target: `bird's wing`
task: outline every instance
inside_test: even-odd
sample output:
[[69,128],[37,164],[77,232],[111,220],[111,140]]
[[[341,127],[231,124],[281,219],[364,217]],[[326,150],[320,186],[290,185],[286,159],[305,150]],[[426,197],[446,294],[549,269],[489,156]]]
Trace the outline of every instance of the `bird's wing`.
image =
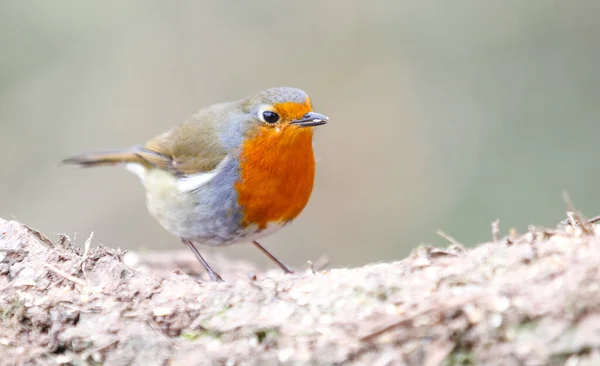
[[179,125],[171,130],[164,133],[149,141],[143,146],[138,147],[135,152],[139,157],[155,167],[166,170],[178,175],[191,175],[212,172],[227,155],[227,151],[221,143],[217,133],[213,125],[196,120],[192,120]]

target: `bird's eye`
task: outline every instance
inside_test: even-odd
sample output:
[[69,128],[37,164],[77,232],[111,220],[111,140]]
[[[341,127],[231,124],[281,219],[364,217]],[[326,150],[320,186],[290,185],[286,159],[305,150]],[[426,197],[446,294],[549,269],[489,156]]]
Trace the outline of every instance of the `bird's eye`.
[[274,112],[270,111],[264,111],[262,114],[262,116],[263,120],[267,123],[273,124],[279,121],[280,118],[278,114]]

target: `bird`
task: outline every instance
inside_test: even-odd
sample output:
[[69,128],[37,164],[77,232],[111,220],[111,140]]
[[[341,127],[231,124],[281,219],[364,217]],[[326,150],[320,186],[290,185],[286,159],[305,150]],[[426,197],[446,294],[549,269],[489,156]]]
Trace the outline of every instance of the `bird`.
[[313,147],[314,128],[326,124],[330,118],[313,110],[311,100],[304,90],[293,87],[273,87],[238,100],[218,103],[204,108],[183,122],[142,144],[127,148],[84,153],[64,159],[59,164],[86,167],[121,165],[138,177],[145,189],[147,209],[163,228],[178,238],[190,249],[206,271],[211,281],[220,282],[224,279],[205,261],[195,244],[217,247],[249,241],[288,274],[294,272],[256,241],[277,231],[291,222],[303,211],[313,191],[315,172],[315,161]]

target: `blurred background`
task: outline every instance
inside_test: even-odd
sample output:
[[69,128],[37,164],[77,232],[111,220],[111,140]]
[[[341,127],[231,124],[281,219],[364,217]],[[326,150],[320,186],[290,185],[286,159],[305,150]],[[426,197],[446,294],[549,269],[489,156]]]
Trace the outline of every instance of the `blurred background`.
[[[503,235],[511,226],[524,231],[529,224],[553,226],[566,216],[561,192],[567,190],[578,208],[590,217],[600,213],[600,168],[598,162],[600,127],[600,29],[598,1],[527,0],[485,1],[335,1],[170,2],[141,1],[119,2],[35,1],[30,2],[0,1],[0,218],[15,218],[46,233],[66,232],[81,245],[93,230],[97,244],[132,249],[183,249],[178,240],[163,230],[146,211],[144,194],[136,177],[120,168],[79,169],[54,167],[61,158],[88,150],[124,147],[144,142],[212,103],[238,99],[268,87],[288,85],[307,90],[316,110],[329,116],[330,124],[318,129],[315,143],[318,167],[314,193],[305,211],[292,225],[262,242],[284,261],[298,267],[327,253],[335,266],[400,259],[419,244],[448,245],[435,231],[439,228],[468,246],[491,239],[490,222],[499,218]],[[248,244],[225,249],[226,254],[266,265],[269,261]]]

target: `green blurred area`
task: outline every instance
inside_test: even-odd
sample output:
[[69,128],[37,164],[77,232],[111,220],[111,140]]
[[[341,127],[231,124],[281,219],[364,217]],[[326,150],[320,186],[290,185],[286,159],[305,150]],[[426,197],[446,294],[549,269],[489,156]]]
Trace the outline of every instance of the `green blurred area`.
[[[499,217],[503,234],[512,226],[522,230],[531,224],[552,226],[565,216],[561,192],[567,190],[578,208],[590,216],[600,213],[600,173],[597,156],[600,131],[600,44],[599,1],[376,1],[313,1],[289,2],[260,0],[249,2],[78,2],[74,1],[0,2],[0,217],[14,217],[47,233],[62,232],[76,236],[80,245],[92,230],[98,243],[125,248],[182,248],[177,239],[169,235],[146,213],[142,188],[134,176],[118,168],[83,170],[53,167],[64,157],[87,150],[122,147],[141,143],[184,119],[208,104],[240,98],[267,87],[287,85],[306,89],[317,111],[330,116],[330,124],[319,129],[315,143],[318,165],[315,190],[309,206],[294,224],[262,242],[287,262],[299,266],[326,253],[337,266],[401,258],[420,243],[447,245],[435,232],[440,228],[468,246],[491,238],[489,223]],[[248,245],[225,249],[225,253],[266,264],[266,260]]]

